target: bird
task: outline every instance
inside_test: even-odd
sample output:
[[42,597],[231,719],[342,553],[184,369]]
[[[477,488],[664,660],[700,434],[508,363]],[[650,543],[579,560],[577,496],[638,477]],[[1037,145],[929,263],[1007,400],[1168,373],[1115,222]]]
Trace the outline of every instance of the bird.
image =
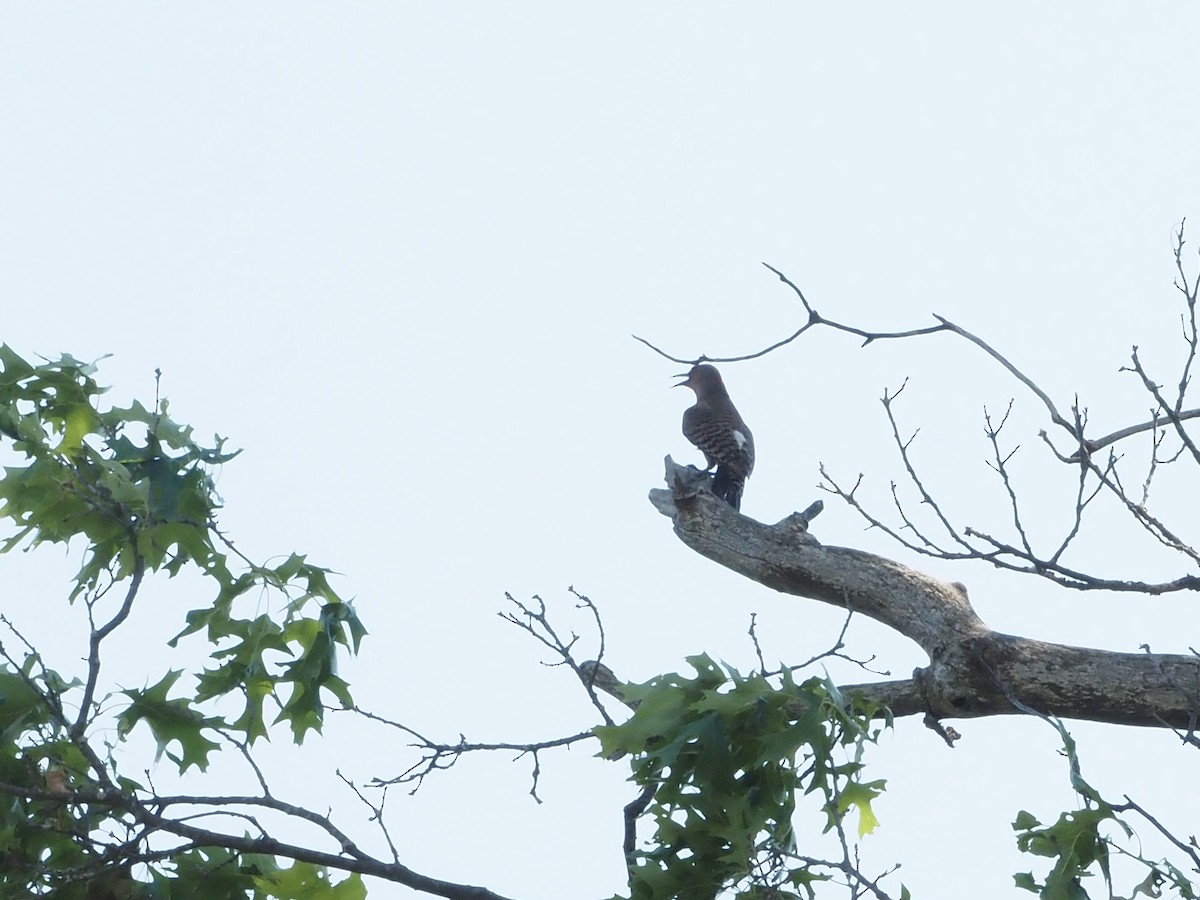
[[745,481],[753,470],[755,458],[753,437],[731,400],[718,370],[710,364],[697,364],[685,375],[675,376],[685,379],[674,386],[688,386],[696,394],[696,403],[684,412],[682,426],[684,436],[704,454],[708,471],[715,467],[712,490],[715,495],[739,511]]

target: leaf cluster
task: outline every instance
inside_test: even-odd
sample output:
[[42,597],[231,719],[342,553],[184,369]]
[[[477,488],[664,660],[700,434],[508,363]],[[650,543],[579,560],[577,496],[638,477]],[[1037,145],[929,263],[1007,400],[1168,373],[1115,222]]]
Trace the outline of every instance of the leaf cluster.
[[816,793],[823,799],[824,831],[841,828],[847,812],[857,811],[860,838],[878,824],[871,803],[884,790],[884,781],[863,781],[860,754],[865,745],[876,741],[880,730],[871,723],[872,711],[847,700],[829,681],[815,678],[796,684],[786,671],[779,686],[759,674],[743,675],[702,655],[688,658],[696,676],[667,675],[622,689],[625,697],[637,710],[625,724],[596,728],[604,755],[630,754],[633,781],[654,794],[644,814],[653,821],[655,832],[649,849],[635,851],[630,863],[631,900],[672,897],[687,900],[711,900],[730,888],[741,898],[813,896],[812,883],[829,878],[827,868],[799,851],[792,821],[798,795]]
[[[241,554],[218,529],[213,469],[236,458],[219,435],[207,446],[169,416],[167,401],[118,407],[104,406],[94,367],[68,356],[34,365],[0,345],[0,435],[15,461],[0,478],[0,514],[15,526],[0,552],[52,542],[83,551],[69,599],[85,606],[90,631],[83,672],[65,678],[4,619],[23,650],[0,649],[0,897],[54,890],[56,896],[236,896],[237,890],[207,893],[221,877],[260,897],[357,896],[357,877],[341,882],[332,894],[323,868],[300,862],[284,871],[269,857],[254,859],[156,833],[164,823],[152,787],[130,777],[120,768],[121,747],[141,724],[181,773],[204,768],[223,742],[248,748],[276,723],[287,723],[296,742],[322,727],[328,694],[340,705],[352,705],[348,685],[335,673],[338,647],[356,652],[365,632],[352,607],[329,584],[329,571],[294,553],[277,565],[258,564]],[[101,678],[104,641],[129,617],[146,574],[160,572],[172,577],[185,569],[197,571],[215,587],[212,603],[185,613],[171,647],[190,635],[202,634],[211,646],[210,663],[192,684],[184,683],[181,670],[170,669],[148,687],[116,689]],[[280,598],[274,609],[264,612],[263,593]],[[143,867],[137,882],[129,877],[135,863]]]
[[[1020,811],[1013,823],[1019,849],[1024,853],[1053,860],[1053,865],[1040,882],[1032,872],[1017,873],[1014,877],[1015,886],[1036,894],[1043,900],[1088,900],[1091,896],[1085,886],[1088,878],[1101,874],[1104,884],[1104,896],[1113,897],[1112,857],[1121,855],[1146,874],[1129,896],[1162,897],[1165,889],[1183,900],[1196,900],[1196,888],[1183,871],[1167,860],[1153,860],[1126,845],[1136,834],[1119,814],[1122,810],[1107,801],[1083,778],[1075,740],[1057,719],[1046,720],[1059,731],[1063,744],[1063,753],[1069,764],[1071,784],[1083,802],[1079,808],[1062,812],[1053,824],[1045,825],[1027,810]],[[1133,810],[1137,805],[1130,803],[1124,808]],[[1124,840],[1119,842],[1114,835],[1122,835]]]

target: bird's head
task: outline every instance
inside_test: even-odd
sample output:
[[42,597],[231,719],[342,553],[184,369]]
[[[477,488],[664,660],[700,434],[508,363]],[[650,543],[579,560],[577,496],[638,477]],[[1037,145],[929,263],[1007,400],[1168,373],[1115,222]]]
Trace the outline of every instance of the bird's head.
[[684,379],[672,387],[687,386],[699,395],[703,391],[723,387],[723,382],[720,373],[714,366],[707,364],[694,365],[688,373],[675,376]]

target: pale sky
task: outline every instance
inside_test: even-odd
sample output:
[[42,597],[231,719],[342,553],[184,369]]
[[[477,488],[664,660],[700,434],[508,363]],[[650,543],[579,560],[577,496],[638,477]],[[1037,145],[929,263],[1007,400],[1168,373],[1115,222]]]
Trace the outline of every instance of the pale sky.
[[[749,354],[792,332],[803,320],[796,300],[760,263],[786,271],[825,316],[880,330],[926,326],[935,311],[986,338],[1067,407],[1078,391],[1100,433],[1143,419],[1149,402],[1121,367],[1135,342],[1169,383],[1182,357],[1170,237],[1182,217],[1200,217],[1197,7],[1098,3],[976,5],[296,3],[0,6],[0,338],[23,355],[99,357],[114,400],[153,399],[156,366],[175,417],[246,451],[218,475],[226,523],[245,552],[264,558],[297,550],[338,571],[371,636],[344,671],[360,704],[443,740],[537,740],[594,725],[585,694],[527,638],[498,619],[505,593],[543,596],[571,628],[570,584],[592,598],[605,616],[610,666],[628,681],[679,670],[699,651],[750,669],[749,614],[756,612],[768,660],[799,661],[830,646],[842,621],[837,611],[741,580],[684,548],[645,497],[661,481],[663,456],[699,462],[678,428],[689,394],[668,389],[680,369],[630,339],[635,332],[681,357]],[[824,495],[819,540],[881,553],[967,587],[977,610],[992,627],[1037,638],[1129,651],[1185,652],[1197,643],[1195,597],[1108,597],[913,557],[816,489],[820,462],[888,512],[888,481],[903,477],[878,396],[910,379],[898,412],[908,429],[922,428],[913,451],[957,523],[1004,532],[1007,497],[987,465],[981,412],[1018,400],[1008,431],[1032,518],[1055,535],[1072,481],[1037,440],[1046,412],[980,352],[946,335],[861,349],[851,338],[819,331],[764,359],[721,367],[758,447],[742,513],[770,523]],[[625,771],[579,748],[542,755],[541,806],[529,798],[529,764],[474,757],[388,804],[393,836],[412,869],[528,900],[607,896],[624,890],[620,840]],[[953,723],[965,736],[952,751],[915,719],[901,720],[869,762],[889,784],[863,866],[875,874],[897,861],[914,898],[1011,897],[1013,872],[1043,867],[1016,852],[1009,822],[1024,808],[1047,821],[1074,802],[1051,728],[1017,718]],[[326,810],[367,846],[383,849],[362,807],[332,773],[336,766],[359,783],[399,773],[414,760],[401,737],[334,715],[324,738],[294,753],[285,728],[262,754],[280,797]],[[1194,830],[1194,756],[1169,732],[1074,725],[1086,777],[1106,796],[1131,795],[1185,835]],[[61,606],[76,561],[52,549],[5,560],[0,610],[24,623],[50,661],[66,671],[83,652]],[[154,580],[130,624],[129,652],[112,660],[113,685],[142,686],[192,658],[158,649],[208,588]],[[1183,562],[1146,555],[1126,532],[1106,533],[1099,518],[1075,563],[1121,579],[1181,574]],[[867,621],[854,622],[848,650],[901,678],[925,661],[912,644]],[[218,765],[189,790],[223,794],[245,776]],[[371,884],[372,899],[416,896],[399,886]],[[830,666],[836,679],[868,680],[859,669]],[[1185,478],[1159,500],[1195,496]]]

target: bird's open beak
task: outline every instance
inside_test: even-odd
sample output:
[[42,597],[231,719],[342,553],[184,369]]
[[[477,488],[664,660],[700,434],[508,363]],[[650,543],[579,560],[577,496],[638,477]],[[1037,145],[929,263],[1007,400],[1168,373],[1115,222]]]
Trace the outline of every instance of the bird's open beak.
[[676,384],[671,386],[673,387],[686,386],[690,377],[690,373],[681,373],[683,374],[678,374],[672,377],[684,379]]

